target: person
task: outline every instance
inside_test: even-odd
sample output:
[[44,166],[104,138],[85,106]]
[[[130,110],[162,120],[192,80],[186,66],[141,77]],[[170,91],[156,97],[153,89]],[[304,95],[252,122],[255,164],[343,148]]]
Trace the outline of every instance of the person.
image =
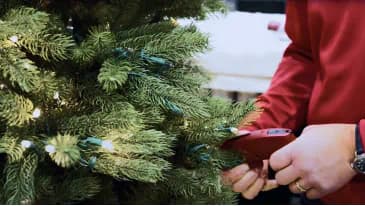
[[[289,128],[300,134],[295,141],[275,152],[265,163],[264,169],[260,171],[252,170],[245,164],[240,165],[228,171],[224,172],[222,176],[226,184],[230,185],[235,192],[240,192],[246,199],[253,199],[263,190],[269,190],[275,188],[279,185],[288,185],[291,192],[303,194],[309,199],[319,199],[326,204],[365,204],[365,162],[361,155],[365,140],[365,96],[361,93],[365,91],[365,22],[365,1],[353,0],[340,1],[322,0],[287,0],[285,29],[292,42],[285,51],[282,60],[267,92],[260,96],[258,103],[263,110],[261,116],[250,126],[240,128],[250,130],[269,128]],[[276,171],[275,180],[268,180],[266,171],[269,165]]]

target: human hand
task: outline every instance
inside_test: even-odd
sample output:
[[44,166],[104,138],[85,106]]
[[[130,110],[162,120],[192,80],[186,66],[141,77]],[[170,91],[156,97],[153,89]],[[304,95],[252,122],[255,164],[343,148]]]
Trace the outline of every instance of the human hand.
[[266,191],[271,190],[278,187],[276,180],[268,180],[267,176],[268,172],[268,160],[263,160],[263,169],[257,169],[251,170],[247,164],[242,164],[232,169],[223,172],[222,174],[223,184],[231,186],[233,191],[236,192],[241,193],[244,198],[249,199],[253,199],[262,191]]
[[349,165],[354,160],[355,144],[355,124],[327,124],[325,125],[314,125],[306,127],[301,136],[293,142],[272,154],[269,161],[272,168],[276,171],[276,180],[281,185],[289,185],[289,189],[294,193],[300,193],[305,192],[308,199],[317,199],[322,197],[339,189],[349,182],[357,173]]

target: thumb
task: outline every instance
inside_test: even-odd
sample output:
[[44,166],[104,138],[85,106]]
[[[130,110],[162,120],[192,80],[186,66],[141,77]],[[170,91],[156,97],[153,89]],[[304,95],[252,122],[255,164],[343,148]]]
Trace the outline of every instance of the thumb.
[[274,171],[277,171],[282,169],[290,165],[292,161],[292,157],[291,153],[292,143],[291,143],[287,145],[273,153],[270,157],[269,163],[271,167]]

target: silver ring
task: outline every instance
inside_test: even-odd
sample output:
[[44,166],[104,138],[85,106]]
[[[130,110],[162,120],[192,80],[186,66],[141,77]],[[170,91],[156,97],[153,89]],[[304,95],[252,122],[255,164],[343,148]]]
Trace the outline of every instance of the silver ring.
[[299,182],[298,180],[295,184],[296,187],[300,192],[304,193],[309,189],[305,189]]

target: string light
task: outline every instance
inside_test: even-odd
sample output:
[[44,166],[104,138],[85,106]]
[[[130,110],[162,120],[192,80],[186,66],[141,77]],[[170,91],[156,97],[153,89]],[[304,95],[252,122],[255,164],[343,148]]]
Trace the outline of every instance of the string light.
[[35,109],[32,114],[33,118],[35,118],[35,119],[40,117],[41,115],[41,110],[39,108],[35,108]]
[[28,148],[32,147],[33,143],[32,141],[27,140],[23,140],[22,139],[21,144],[22,147],[27,149]]
[[59,92],[57,90],[54,94],[53,98],[56,100],[58,100],[60,97]]
[[14,35],[15,36],[12,36],[8,39],[14,43],[17,43],[19,39],[18,40],[18,36]]
[[6,87],[5,84],[0,84],[0,89],[2,90]]
[[240,131],[236,128],[232,127],[230,129],[231,133],[236,134],[240,133],[238,132]]
[[46,145],[45,147],[45,151],[46,151],[50,154],[52,154],[56,152],[56,149],[54,145]]
[[101,143],[101,147],[109,151],[114,151],[114,148],[113,144],[111,140],[103,140]]
[[72,32],[74,29],[73,25],[73,21],[71,17],[68,19],[68,24],[66,28],[68,31]]
[[91,144],[99,146],[104,149],[108,150],[109,152],[113,152],[114,150],[114,146],[112,140],[103,140],[97,137],[89,137],[81,141],[81,145],[82,143],[83,147],[87,147],[89,143],[90,144]]

